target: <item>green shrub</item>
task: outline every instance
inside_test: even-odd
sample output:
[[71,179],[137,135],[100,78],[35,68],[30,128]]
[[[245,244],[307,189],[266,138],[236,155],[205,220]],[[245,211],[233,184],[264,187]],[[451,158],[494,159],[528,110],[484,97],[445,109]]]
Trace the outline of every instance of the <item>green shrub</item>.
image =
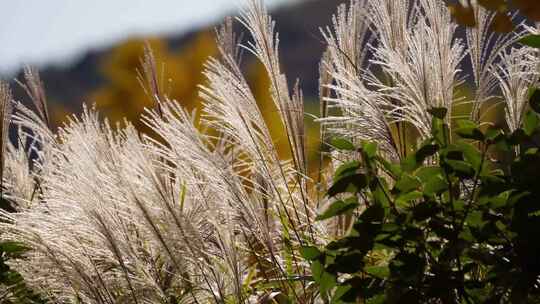
[[[532,108],[538,112],[528,112],[521,128],[511,133],[496,127],[481,128],[472,121],[459,121],[453,135],[444,121],[445,108],[432,109],[433,121],[432,136],[400,163],[392,163],[379,156],[376,145],[368,141],[356,148],[362,160],[346,162],[336,170],[333,183],[327,194],[336,199],[318,218],[322,220],[337,216],[352,216],[352,226],[348,234],[329,243],[322,248],[307,246],[302,249],[304,258],[310,261],[314,281],[318,284],[322,297],[331,303],[469,303],[525,303],[539,301],[540,244],[537,240],[540,230],[540,152],[537,137],[540,133],[539,107],[533,97]],[[342,144],[341,148],[350,149],[352,145]]]

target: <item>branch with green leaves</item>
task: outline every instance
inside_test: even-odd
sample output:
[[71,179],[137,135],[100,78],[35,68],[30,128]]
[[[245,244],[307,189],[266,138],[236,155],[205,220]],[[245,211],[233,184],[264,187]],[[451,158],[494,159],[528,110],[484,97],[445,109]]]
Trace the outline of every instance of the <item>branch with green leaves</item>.
[[445,121],[446,108],[432,109],[432,136],[400,163],[392,163],[381,157],[375,144],[368,142],[355,146],[344,139],[334,140],[341,149],[358,152],[361,156],[358,160],[346,162],[337,169],[327,195],[335,200],[319,215],[318,220],[328,220],[338,217],[352,218],[349,232],[328,243],[324,247],[306,246],[302,249],[303,257],[310,263],[314,281],[319,287],[322,299],[329,303],[493,303],[527,303],[540,300],[538,281],[540,277],[540,246],[535,239],[540,230],[540,190],[535,185],[540,178],[540,101],[537,94],[531,94],[530,106],[534,111],[527,112],[520,128],[512,132],[493,126],[484,128],[469,120],[460,120],[452,131]]

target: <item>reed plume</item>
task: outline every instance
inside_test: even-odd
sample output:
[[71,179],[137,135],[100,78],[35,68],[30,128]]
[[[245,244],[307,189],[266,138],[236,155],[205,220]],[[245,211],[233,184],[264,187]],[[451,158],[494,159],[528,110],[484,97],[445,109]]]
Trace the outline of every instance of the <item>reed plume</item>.
[[12,99],[11,92],[9,87],[6,83],[0,82],[0,199],[3,199],[4,188],[3,184],[4,180],[5,157],[8,144],[9,140],[9,129],[11,121],[12,109]]

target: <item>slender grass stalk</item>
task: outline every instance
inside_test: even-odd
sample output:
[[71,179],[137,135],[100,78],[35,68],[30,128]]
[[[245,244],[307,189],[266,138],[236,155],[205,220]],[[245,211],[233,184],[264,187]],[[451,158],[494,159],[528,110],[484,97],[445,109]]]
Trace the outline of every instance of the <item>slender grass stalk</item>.
[[4,197],[4,175],[5,161],[6,149],[8,144],[9,138],[9,129],[11,121],[12,107],[12,99],[11,92],[9,87],[6,83],[0,82],[0,201],[3,201]]

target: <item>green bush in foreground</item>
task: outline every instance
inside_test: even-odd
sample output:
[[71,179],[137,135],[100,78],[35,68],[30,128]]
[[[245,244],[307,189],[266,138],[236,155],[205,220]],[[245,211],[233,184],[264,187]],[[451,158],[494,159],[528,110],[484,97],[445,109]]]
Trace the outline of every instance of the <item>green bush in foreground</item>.
[[[536,139],[540,131],[539,104],[530,104],[537,112],[528,111],[522,127],[510,133],[494,126],[483,130],[470,120],[459,121],[454,135],[443,120],[447,111],[443,108],[432,109],[433,121],[432,136],[415,151],[400,163],[390,163],[378,155],[376,145],[368,142],[357,148],[361,160],[347,162],[337,169],[328,196],[337,198],[318,219],[323,220],[348,213],[354,212],[352,228],[348,234],[320,248],[308,246],[303,248],[303,257],[310,261],[314,280],[319,284],[321,295],[332,303],[353,303],[361,300],[365,303],[525,303],[540,301],[539,277],[540,273],[540,243],[537,239],[540,232],[540,189],[537,185],[540,178],[540,145]],[[511,155],[510,161],[498,162],[504,156]],[[352,145],[340,145],[345,149],[350,149]],[[374,255],[380,257],[373,263]]]

